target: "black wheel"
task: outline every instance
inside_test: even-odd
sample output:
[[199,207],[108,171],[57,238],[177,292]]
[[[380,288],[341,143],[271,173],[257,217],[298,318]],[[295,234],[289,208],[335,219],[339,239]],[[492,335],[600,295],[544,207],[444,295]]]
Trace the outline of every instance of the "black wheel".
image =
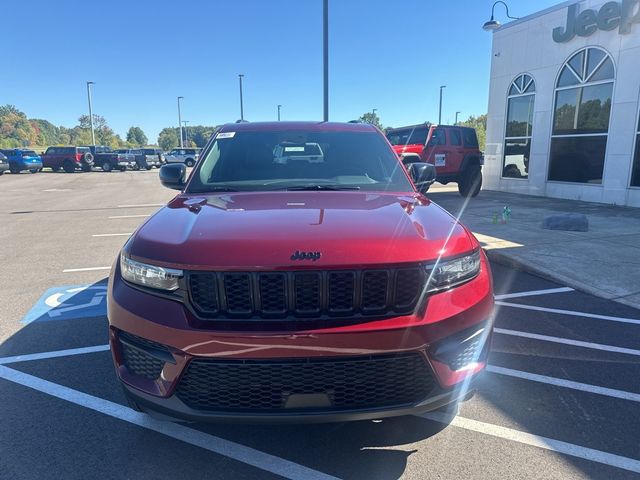
[[110,162],[107,161],[103,163],[101,167],[104,172],[108,172],[112,171],[112,166]]
[[140,170],[140,166],[136,163],[132,168],[134,169],[132,170],[138,171]]
[[84,164],[83,166],[82,164],[82,171],[85,172],[90,172],[91,170],[91,165]]
[[120,167],[119,166],[119,170],[122,172],[125,172],[126,171],[126,167],[124,166]]
[[10,166],[10,169],[9,169],[12,174],[18,174],[20,173],[20,169],[16,167],[12,166]]
[[0,176],[2,176],[3,175],[5,171],[4,170],[0,170]]
[[68,160],[65,160],[63,164],[63,168],[66,173],[74,173],[75,171],[75,165],[72,161]]
[[37,173],[39,170],[40,169],[30,169],[29,171],[33,174]]
[[195,161],[193,159],[189,158],[187,159],[186,159],[185,163],[187,167],[193,167],[195,165]]
[[146,168],[146,170],[150,170],[154,167],[152,165],[148,165],[144,168]]
[[59,171],[60,167],[56,166],[51,166],[51,171],[55,173]]
[[81,160],[84,164],[89,165],[93,165],[94,161],[93,153],[87,152],[83,154]]
[[462,174],[462,176],[458,182],[458,189],[461,196],[465,197],[473,197],[477,196],[481,188],[482,182],[482,174],[480,165],[475,164],[467,167]]

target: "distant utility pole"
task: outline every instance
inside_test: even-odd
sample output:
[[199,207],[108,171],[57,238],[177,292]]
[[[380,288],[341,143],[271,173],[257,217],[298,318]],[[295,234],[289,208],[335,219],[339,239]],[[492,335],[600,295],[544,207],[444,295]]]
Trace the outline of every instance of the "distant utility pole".
[[182,128],[181,111],[181,100],[185,97],[179,96],[177,97],[178,107],[179,127],[180,144],[180,148],[184,148],[183,141],[183,132]]
[[373,108],[372,111],[373,116],[377,115],[376,114],[377,109],[375,108]]
[[92,141],[92,145],[95,146],[95,145],[94,122],[92,110],[91,84],[92,86],[96,83],[92,81],[87,81],[87,90],[88,100],[89,112],[90,122]]
[[243,105],[243,80],[244,74],[238,74],[239,80],[239,85],[240,105],[240,120],[244,120]]
[[442,99],[443,89],[446,88],[446,85],[442,85],[441,87],[440,85],[439,100],[439,111],[438,124],[441,124],[442,104]]
[[186,120],[182,120],[183,125],[184,124],[185,140],[188,144],[188,130],[187,123],[190,121]]
[[281,109],[282,105],[278,104],[277,107],[277,118],[279,122],[281,119]]
[[329,106],[328,91],[329,87],[328,66],[328,0],[323,0],[323,111],[324,109],[323,119],[326,123],[329,119]]
[[460,111],[456,111],[455,114],[455,121],[454,125],[457,125],[458,123],[458,117],[461,112]]

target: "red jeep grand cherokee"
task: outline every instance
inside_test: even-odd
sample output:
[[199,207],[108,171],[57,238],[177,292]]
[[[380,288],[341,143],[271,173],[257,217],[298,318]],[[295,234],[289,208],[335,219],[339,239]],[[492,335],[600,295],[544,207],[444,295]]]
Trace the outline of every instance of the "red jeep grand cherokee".
[[421,193],[435,179],[434,167],[422,161],[404,168],[381,132],[368,124],[276,122],[225,125],[208,144],[188,180],[184,164],[163,165],[160,174],[163,185],[182,191],[131,236],[112,268],[108,296],[110,343],[117,372],[132,407],[164,417],[192,420],[244,419],[251,421],[336,421],[379,418],[429,411],[469,396],[472,382],[485,366],[490,339],[493,295],[489,264],[478,242],[466,228]]

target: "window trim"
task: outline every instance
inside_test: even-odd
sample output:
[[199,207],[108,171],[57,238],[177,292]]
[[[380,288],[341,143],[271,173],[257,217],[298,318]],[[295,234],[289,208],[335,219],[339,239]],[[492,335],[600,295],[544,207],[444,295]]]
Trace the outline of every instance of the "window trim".
[[[500,179],[502,180],[528,182],[529,180],[529,171],[526,178],[505,177],[504,174],[506,155],[506,145],[508,140],[528,140],[530,151],[531,151],[535,119],[535,104],[537,89],[537,84],[533,75],[527,72],[522,72],[515,76],[508,86],[505,105],[505,116],[502,147]],[[528,136],[507,136],[508,120],[510,99],[526,97],[533,96],[533,116],[531,126],[531,130]],[[527,76],[532,80],[523,87],[525,92],[532,82],[534,89],[530,92],[522,93],[510,94],[511,87],[516,83],[518,79]]]
[[[617,67],[613,57],[608,50],[597,45],[587,45],[579,48],[572,52],[561,65],[556,75],[553,92],[552,114],[547,154],[546,183],[574,185],[580,187],[604,187],[606,169],[607,165],[606,162],[608,154],[609,146],[608,136],[613,112],[617,73]],[[554,130],[556,113],[557,93],[559,91],[582,88],[589,86],[594,86],[612,83],[611,100],[611,108],[609,115],[606,133],[560,134],[554,135]],[[595,136],[602,136],[606,137],[602,175],[602,181],[598,184],[579,182],[574,182],[563,180],[551,180],[549,177],[551,166],[551,156],[553,140],[555,138],[593,137]],[[585,52],[584,69],[588,68],[588,52],[592,49],[599,50],[605,54],[602,60],[596,65],[591,74],[585,80],[573,85],[568,86],[558,87],[558,83],[561,75],[564,69],[575,56],[581,52]],[[610,59],[613,67],[613,76],[611,79],[589,82],[589,78],[601,67],[608,57]],[[571,67],[571,69],[575,76],[575,70]],[[629,184],[631,180],[631,174],[629,174]]]
[[[634,139],[632,143],[632,147],[630,160],[630,164],[628,174],[628,184],[627,188],[634,190],[640,190],[640,185],[637,186],[631,185],[633,178],[635,159],[636,150],[640,142],[640,94],[639,94],[637,110],[636,115],[637,119],[637,123],[636,128],[634,134]],[[640,158],[638,158],[639,166],[640,169]]]

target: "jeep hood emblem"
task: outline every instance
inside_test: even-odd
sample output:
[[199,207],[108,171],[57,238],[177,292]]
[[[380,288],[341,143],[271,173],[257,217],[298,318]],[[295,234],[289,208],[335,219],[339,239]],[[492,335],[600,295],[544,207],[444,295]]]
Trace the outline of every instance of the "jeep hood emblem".
[[294,261],[297,260],[311,260],[315,262],[316,261],[321,257],[322,253],[318,251],[316,252],[305,252],[297,250],[291,255],[290,259]]

